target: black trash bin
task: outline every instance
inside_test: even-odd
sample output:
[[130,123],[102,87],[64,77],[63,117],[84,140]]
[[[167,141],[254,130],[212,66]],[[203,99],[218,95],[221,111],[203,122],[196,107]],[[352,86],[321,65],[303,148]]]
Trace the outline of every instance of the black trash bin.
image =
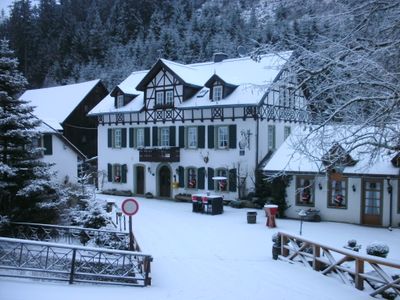
[[255,224],[256,222],[257,212],[251,211],[252,212],[247,212],[247,223],[250,224]]

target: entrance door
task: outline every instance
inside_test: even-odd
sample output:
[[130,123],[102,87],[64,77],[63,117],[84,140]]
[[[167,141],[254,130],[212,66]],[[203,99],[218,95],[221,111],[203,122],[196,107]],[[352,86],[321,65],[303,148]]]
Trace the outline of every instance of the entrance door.
[[367,225],[382,225],[382,214],[383,192],[383,181],[379,179],[364,179],[363,182],[362,208],[362,218],[361,223]]
[[145,193],[144,182],[144,178],[145,174],[144,170],[145,170],[143,166],[136,166],[136,194],[142,195]]
[[171,174],[170,169],[166,166],[162,166],[159,171],[159,191],[160,197],[171,197]]

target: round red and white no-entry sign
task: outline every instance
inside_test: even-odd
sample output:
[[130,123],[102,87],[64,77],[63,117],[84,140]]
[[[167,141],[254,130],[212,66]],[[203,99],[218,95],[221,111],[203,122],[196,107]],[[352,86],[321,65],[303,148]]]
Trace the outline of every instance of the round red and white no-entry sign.
[[130,216],[134,215],[138,212],[139,208],[139,204],[138,203],[135,199],[131,198],[125,199],[122,203],[121,207],[124,214]]

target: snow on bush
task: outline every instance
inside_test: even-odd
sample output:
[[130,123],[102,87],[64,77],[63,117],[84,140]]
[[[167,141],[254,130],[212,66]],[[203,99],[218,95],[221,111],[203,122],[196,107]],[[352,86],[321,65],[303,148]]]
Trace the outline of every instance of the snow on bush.
[[366,250],[367,254],[376,256],[386,258],[389,252],[389,248],[386,244],[378,242],[374,242],[367,246]]

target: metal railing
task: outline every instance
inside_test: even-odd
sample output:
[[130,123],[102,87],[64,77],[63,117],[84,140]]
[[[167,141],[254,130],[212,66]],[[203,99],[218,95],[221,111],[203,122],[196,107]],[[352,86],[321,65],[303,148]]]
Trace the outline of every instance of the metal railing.
[[[124,232],[116,231],[101,230],[88,228],[69,226],[62,226],[45,224],[15,222],[10,223],[10,227],[6,234],[9,237],[30,240],[54,242],[61,243],[72,244],[91,245],[99,247],[111,249],[128,250],[129,248],[129,234]],[[134,251],[140,251],[140,247],[134,237]]]
[[302,264],[306,267],[320,272],[325,275],[333,274],[346,284],[361,290],[365,289],[365,281],[371,288],[370,297],[380,294],[385,297],[400,297],[400,263],[391,260],[365,254],[361,255],[354,251],[336,248],[302,238],[304,237],[282,232],[278,232],[281,238],[280,243],[280,254],[282,259],[291,262],[298,262]]
[[82,282],[142,286],[146,286],[151,285],[151,269],[150,264],[152,260],[151,256],[137,252],[86,247],[17,239],[0,237],[0,276],[29,278],[47,280],[54,280],[67,281],[71,284],[75,282]]

